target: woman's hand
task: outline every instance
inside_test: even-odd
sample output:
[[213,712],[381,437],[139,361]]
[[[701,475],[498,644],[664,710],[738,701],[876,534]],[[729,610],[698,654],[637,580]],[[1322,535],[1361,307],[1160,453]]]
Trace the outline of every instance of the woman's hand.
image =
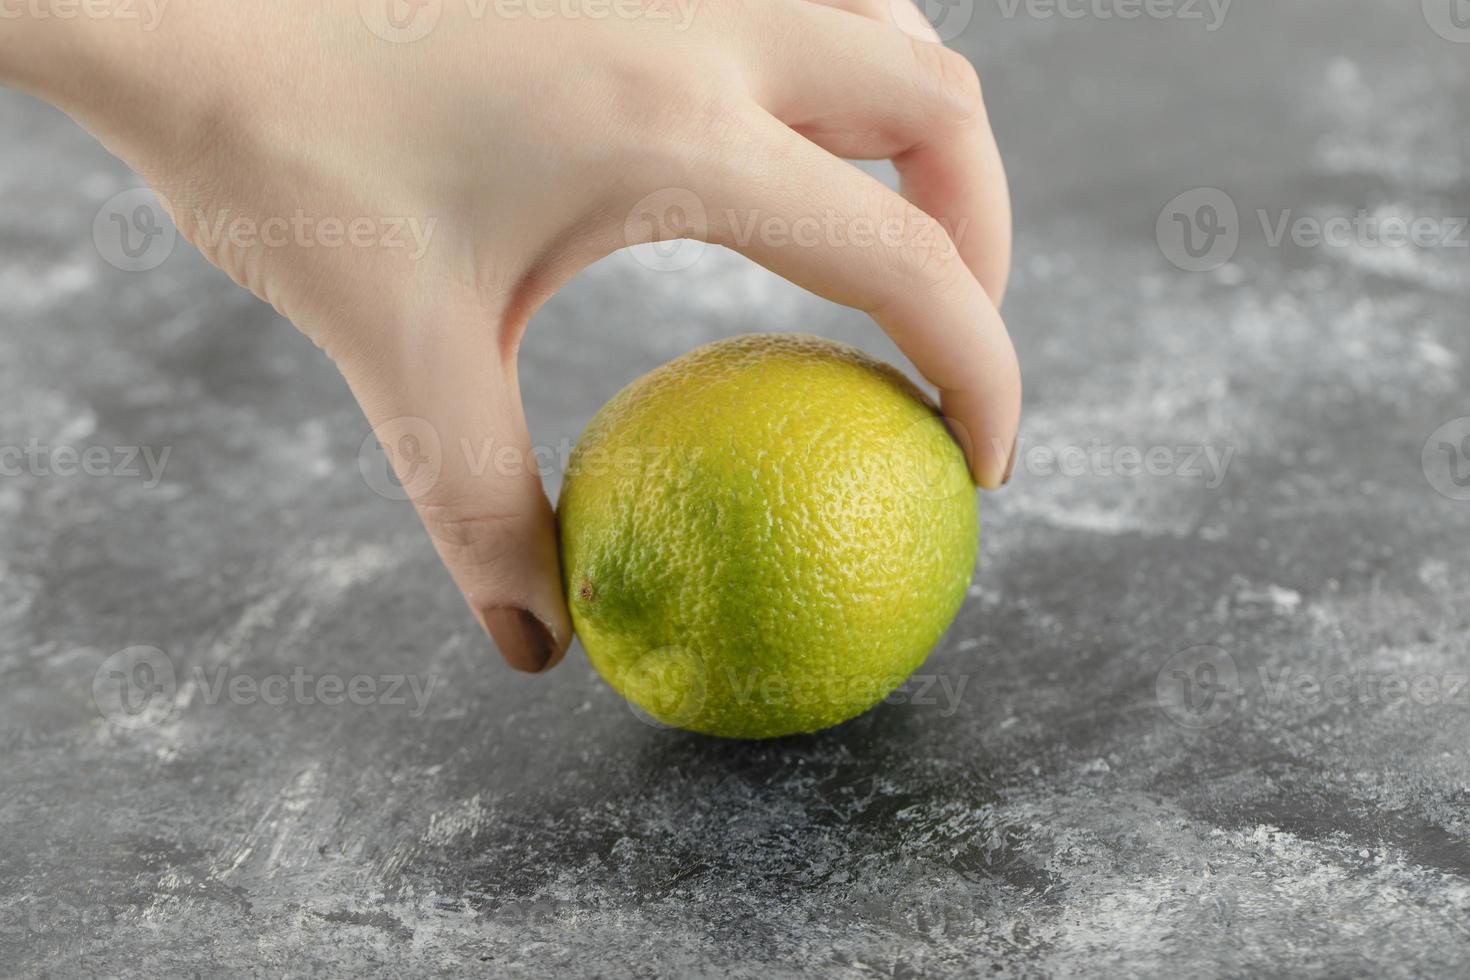
[[[347,0],[262,4],[217,0],[171,0],[152,31],[123,21],[35,16],[0,21],[0,77],[62,106],[156,189],[182,234],[239,283],[272,304],[334,358],[385,446],[438,550],[474,612],[512,666],[536,672],[558,661],[573,632],[561,593],[553,514],[536,472],[518,387],[515,353],[529,317],[583,266],[635,242],[694,236],[729,247],[825,298],[869,312],[941,393],[943,409],[963,436],[977,482],[992,489],[1004,481],[1019,418],[1020,382],[1014,351],[997,312],[1011,253],[1006,182],[971,65],[933,39],[907,0],[614,0],[597,7],[555,0]],[[893,158],[902,176],[903,197],[839,158]],[[433,459],[392,451],[407,438],[440,448]],[[769,218],[810,235],[764,236]],[[438,16],[423,37],[410,18]]]

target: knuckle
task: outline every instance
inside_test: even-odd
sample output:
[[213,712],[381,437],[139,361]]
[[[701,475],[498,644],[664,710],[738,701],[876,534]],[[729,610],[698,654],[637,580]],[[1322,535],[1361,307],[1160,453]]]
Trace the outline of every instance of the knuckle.
[[963,55],[939,43],[913,38],[910,42],[920,66],[920,71],[933,92],[961,116],[967,117],[982,111],[983,101],[980,79],[972,63]]
[[592,111],[599,113],[593,124],[605,135],[605,143],[630,175],[628,190],[687,182],[690,173],[717,163],[744,131],[748,99],[744,77],[735,65],[717,57],[704,60],[676,60],[671,66],[624,58],[606,67],[601,78],[603,94]]
[[456,503],[439,503],[428,501],[417,504],[421,520],[446,564],[456,573],[474,572],[478,580],[486,570],[495,568],[528,547],[524,522],[519,514],[467,507]]
[[662,117],[647,144],[654,168],[662,168],[671,177],[685,177],[692,172],[700,172],[721,161],[732,146],[745,145],[736,135],[742,110],[739,100],[726,88],[712,90],[701,88],[686,93],[682,98],[667,101],[661,109]]
[[608,66],[606,106],[611,107],[621,126],[631,123],[656,124],[677,110],[680,99],[670,98],[667,90],[657,84],[652,66],[636,61],[614,62]]
[[894,271],[907,283],[926,289],[944,289],[954,284],[961,268],[953,242],[941,225],[928,214],[901,197],[884,208],[882,244]]
[[609,68],[609,104],[615,106],[619,125],[629,132],[644,137],[667,133],[679,137],[705,132],[728,122],[737,103],[738,79],[733,71],[720,69],[718,64],[692,64],[675,68],[672,84],[667,67],[632,60]]

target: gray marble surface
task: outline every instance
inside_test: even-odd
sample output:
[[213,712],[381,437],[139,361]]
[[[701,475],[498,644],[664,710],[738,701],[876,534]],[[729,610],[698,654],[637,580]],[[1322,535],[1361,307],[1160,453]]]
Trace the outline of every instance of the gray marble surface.
[[[980,67],[1016,197],[1017,268],[1007,310],[1027,377],[1026,448],[1013,486],[982,501],[982,550],[970,599],[915,685],[861,719],[813,737],[740,745],[659,729],[640,720],[595,676],[578,647],[549,677],[513,675],[476,630],[408,507],[375,495],[357,467],[366,427],[331,366],[285,323],[180,244],[151,272],[118,271],[94,247],[93,216],[136,180],[60,114],[10,93],[0,99],[0,444],[11,449],[0,487],[0,975],[589,976],[1456,975],[1470,969],[1470,503],[1467,429],[1445,425],[1470,414],[1470,252],[1452,217],[1470,215],[1470,38],[1437,0],[1239,2],[1216,24],[1209,4],[1153,5],[1170,16],[1104,18],[1128,4],[961,2],[950,13],[972,19],[955,41]],[[539,443],[557,447],[626,381],[700,342],[752,329],[807,329],[898,359],[874,326],[714,250],[684,273],[655,273],[617,256],[588,271],[538,316],[522,358],[531,424]],[[1394,249],[1372,233],[1399,218],[1427,218],[1439,240]],[[319,679],[377,684],[372,705],[336,704]],[[118,675],[160,695],[132,714],[107,695]],[[1313,243],[1310,223],[1361,215],[1345,239]],[[1284,216],[1309,232],[1272,240]],[[308,693],[275,698],[297,676]]]

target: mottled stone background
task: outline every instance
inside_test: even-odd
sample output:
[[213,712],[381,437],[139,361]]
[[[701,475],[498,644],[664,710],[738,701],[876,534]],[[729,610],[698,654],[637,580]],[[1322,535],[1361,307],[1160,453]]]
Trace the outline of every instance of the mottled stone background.
[[[1025,366],[1027,451],[1012,487],[982,500],[982,550],[971,598],[915,686],[864,718],[819,735],[763,744],[728,744],[651,727],[602,685],[578,649],[549,677],[513,675],[476,630],[407,506],[375,495],[357,467],[366,427],[330,364],[291,328],[181,244],[153,271],[119,272],[94,247],[93,216],[136,179],[61,115],[9,93],[0,107],[0,446],[104,447],[109,476],[44,476],[33,463],[0,478],[0,975],[183,975],[806,976],[1462,974],[1470,967],[1470,577],[1464,429],[1431,432],[1470,413],[1470,252],[1447,218],[1470,215],[1470,27],[1464,0],[1239,0],[1218,23],[1208,4],[1179,1],[1170,17],[1106,18],[1116,2],[961,0],[945,16],[972,18],[954,42],[979,65],[1016,197],[1017,268],[1006,312]],[[683,273],[655,273],[620,255],[586,272],[537,318],[522,357],[536,440],[555,448],[629,379],[702,341],[752,329],[807,329],[899,357],[868,322],[713,249]],[[216,678],[285,675],[433,680],[425,709],[210,698]],[[1392,248],[1367,240],[1271,244],[1267,218],[1429,217],[1446,229],[1439,244]],[[147,680],[169,695],[141,717],[93,700],[118,665]],[[1239,216],[1212,212],[1227,237],[1189,273],[1176,213],[1200,235],[1212,223],[1199,187],[1224,193]],[[1168,474],[1118,475],[1131,446]],[[1053,472],[1044,450],[1090,451],[1088,462]],[[124,447],[147,447],[163,472],[127,463]]]

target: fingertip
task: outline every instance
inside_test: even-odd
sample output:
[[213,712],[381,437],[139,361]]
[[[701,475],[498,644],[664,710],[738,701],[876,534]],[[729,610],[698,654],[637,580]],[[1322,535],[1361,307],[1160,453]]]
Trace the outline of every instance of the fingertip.
[[554,667],[564,655],[565,649],[556,639],[552,630],[536,615],[525,609],[511,606],[480,610],[477,615],[482,626],[494,642],[505,661],[516,670],[528,673],[542,673]]
[[997,490],[1006,485],[1012,475],[1019,444],[1019,405],[1007,406],[1004,400],[993,397],[993,390],[950,390],[941,394],[941,409],[947,420],[951,432],[965,455],[973,480],[979,488],[988,491]]

